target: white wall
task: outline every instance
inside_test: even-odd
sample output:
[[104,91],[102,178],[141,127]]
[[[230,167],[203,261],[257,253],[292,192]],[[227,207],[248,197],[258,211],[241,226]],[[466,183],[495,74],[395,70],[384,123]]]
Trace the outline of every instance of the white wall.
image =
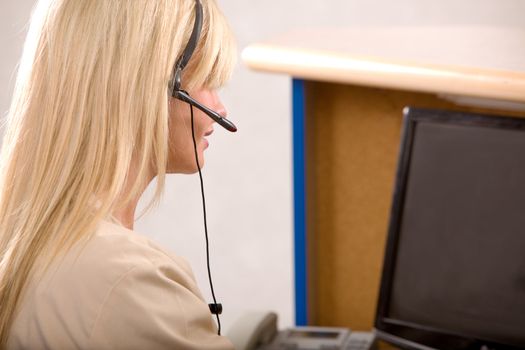
[[[288,77],[261,74],[248,71],[240,63],[231,82],[222,92],[223,101],[228,108],[231,120],[237,123],[240,132],[231,134],[217,128],[210,141],[204,173],[211,247],[211,255],[216,293],[226,309],[222,319],[226,329],[244,310],[269,309],[279,311],[282,327],[293,324],[293,274],[291,156],[290,81]],[[524,26],[525,2],[518,0],[396,0],[329,0],[317,1],[295,0],[218,0],[236,32],[240,47],[296,27],[332,26],[419,25],[465,25]],[[136,230],[148,235],[173,251],[188,258],[193,266],[204,295],[210,300],[206,272],[198,176],[173,176],[169,178],[163,202],[158,209],[137,221]],[[8,107],[13,85],[13,71],[21,51],[25,23],[34,0],[0,0],[0,44],[3,49],[0,58],[0,111],[3,115]]]
[[15,69],[21,54],[26,32],[26,25],[34,0],[0,0],[0,46],[1,50],[0,59],[0,116],[3,117],[8,109],[15,80]]

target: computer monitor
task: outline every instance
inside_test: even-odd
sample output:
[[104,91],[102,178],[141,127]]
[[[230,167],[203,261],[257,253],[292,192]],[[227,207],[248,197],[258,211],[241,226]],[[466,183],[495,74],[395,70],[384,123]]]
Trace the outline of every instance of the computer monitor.
[[379,338],[408,349],[484,349],[525,349],[525,119],[408,108],[404,112],[404,125],[375,325],[376,334]]

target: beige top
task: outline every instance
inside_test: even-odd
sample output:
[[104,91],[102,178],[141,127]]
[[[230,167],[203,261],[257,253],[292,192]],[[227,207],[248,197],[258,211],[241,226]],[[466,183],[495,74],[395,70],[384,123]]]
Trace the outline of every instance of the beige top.
[[447,95],[458,95],[525,103],[525,30],[521,28],[465,27],[424,27],[387,27],[319,28],[293,31],[267,41],[252,44],[243,50],[243,60],[251,68],[262,71],[288,74],[298,78],[435,93]]
[[233,349],[232,344],[224,337],[218,337],[216,326],[208,307],[201,295],[191,270],[186,261],[163,250],[146,238],[117,224],[103,221],[95,235],[83,247],[77,246],[62,259],[53,263],[41,278],[30,283],[12,328],[7,349],[216,349]]

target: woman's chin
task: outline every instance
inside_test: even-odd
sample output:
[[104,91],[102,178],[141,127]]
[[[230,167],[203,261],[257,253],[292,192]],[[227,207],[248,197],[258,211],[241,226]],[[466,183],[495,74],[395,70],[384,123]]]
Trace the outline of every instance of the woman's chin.
[[[188,175],[197,173],[199,169],[196,166],[195,162],[191,163],[184,166],[168,166],[166,173],[169,174],[184,174]],[[200,159],[199,164],[200,162],[200,168],[203,169],[204,165],[204,160]]]
[[[193,148],[192,150],[187,152],[183,154],[185,155],[179,154],[176,158],[171,155],[168,161],[166,173],[171,174],[193,174],[199,172],[196,163],[195,154]],[[200,143],[198,146],[198,154],[199,164],[201,169],[203,168],[205,163],[204,154],[207,146],[207,142],[205,143]]]

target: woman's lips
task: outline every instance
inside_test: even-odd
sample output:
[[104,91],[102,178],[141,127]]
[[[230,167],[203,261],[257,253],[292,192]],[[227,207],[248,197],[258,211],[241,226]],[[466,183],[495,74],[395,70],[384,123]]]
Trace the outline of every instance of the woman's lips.
[[212,134],[214,130],[212,129],[211,129],[205,133],[203,139],[204,143],[204,147],[205,149],[208,148],[209,144],[209,141],[204,137],[206,137]]

